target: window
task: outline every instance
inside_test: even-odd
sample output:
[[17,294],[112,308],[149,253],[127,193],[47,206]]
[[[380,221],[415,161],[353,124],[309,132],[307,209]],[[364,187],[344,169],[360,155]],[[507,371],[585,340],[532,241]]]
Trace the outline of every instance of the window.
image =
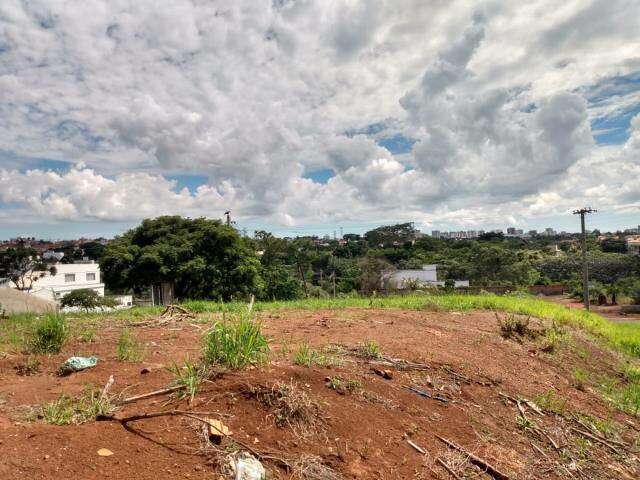
[[65,274],[65,283],[68,283],[75,282],[75,274]]
[[86,273],[86,280],[89,281],[95,281],[96,277],[95,273]]

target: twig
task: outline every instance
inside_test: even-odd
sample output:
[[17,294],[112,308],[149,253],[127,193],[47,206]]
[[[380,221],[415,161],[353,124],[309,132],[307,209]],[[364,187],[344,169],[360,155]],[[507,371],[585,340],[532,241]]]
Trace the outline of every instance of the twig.
[[120,401],[119,403],[124,404],[130,403],[139,400],[148,398],[159,395],[170,393],[186,388],[186,385],[177,385],[179,386],[170,387],[142,394],[126,398]]
[[571,430],[575,432],[593,440],[607,447],[616,454],[621,455],[621,452],[615,447],[608,442],[588,432],[572,427],[571,426]]
[[533,448],[536,450],[546,458],[548,458],[548,455],[538,446],[535,443],[531,442],[530,442]]
[[109,390],[114,383],[115,382],[113,374],[112,376],[111,374],[103,389],[100,397],[100,401],[104,400],[105,399],[107,395]]
[[[130,422],[166,416],[182,416],[196,420],[208,426],[211,425],[210,421],[202,417],[215,415],[222,416],[228,415],[218,412],[194,412],[178,410],[168,410],[170,411],[151,412],[123,417],[117,417],[114,415],[100,415],[95,419],[98,421],[115,421],[125,425]],[[251,453],[259,459],[273,461],[287,468],[291,468],[290,462],[269,452],[260,452],[249,445],[233,437],[228,437],[234,442]]]
[[551,444],[555,450],[559,451],[560,447],[554,439],[548,434],[545,431],[538,427],[537,427],[532,429],[532,430],[536,432],[540,435],[543,436],[548,439],[548,440]]
[[500,480],[510,480],[509,476],[501,472],[495,467],[485,461],[481,458],[469,452],[460,446],[451,441],[444,438],[436,434],[436,438],[437,438],[450,447],[459,451],[463,453],[468,456],[471,462],[481,467],[482,468],[495,479]]
[[407,443],[417,451],[422,454],[425,455],[426,453],[426,451],[421,447],[415,443],[408,439],[407,438]]
[[440,464],[455,480],[462,480],[461,477],[456,474],[447,463],[443,461],[439,456],[436,460],[436,462]]
[[579,419],[574,417],[573,419],[580,425],[588,431],[592,432],[596,436],[602,440],[607,441],[607,442],[624,448],[628,448],[628,445],[620,441],[613,439],[609,439],[604,436],[592,425],[588,425]]

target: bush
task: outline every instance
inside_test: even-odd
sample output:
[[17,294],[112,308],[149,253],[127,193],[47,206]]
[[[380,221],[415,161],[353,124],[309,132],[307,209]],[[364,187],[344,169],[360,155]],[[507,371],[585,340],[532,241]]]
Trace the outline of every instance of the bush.
[[67,322],[64,316],[59,314],[49,314],[44,316],[40,322],[36,325],[30,347],[31,351],[38,353],[59,353],[68,336]]
[[261,331],[261,323],[254,321],[250,312],[240,313],[236,319],[228,322],[223,318],[223,322],[216,322],[204,337],[203,357],[207,364],[219,364],[235,369],[243,368],[248,365],[264,361],[269,350],[268,343]]
[[63,297],[60,303],[61,307],[76,307],[81,308],[87,311],[92,310],[97,308],[112,307],[116,306],[116,302],[101,296],[95,291],[91,289],[78,289],[69,293]]

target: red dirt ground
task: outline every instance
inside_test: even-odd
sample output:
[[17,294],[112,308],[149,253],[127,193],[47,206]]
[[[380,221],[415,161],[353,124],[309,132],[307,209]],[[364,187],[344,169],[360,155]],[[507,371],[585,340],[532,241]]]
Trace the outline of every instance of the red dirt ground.
[[[570,342],[544,354],[535,342],[507,340],[500,337],[494,315],[486,312],[461,313],[453,312],[348,309],[336,311],[262,313],[265,334],[273,341],[269,364],[226,374],[204,385],[192,405],[160,396],[126,405],[117,412],[117,416],[177,408],[221,412],[234,438],[260,452],[273,452],[291,462],[311,453],[346,479],[390,479],[453,478],[435,459],[442,458],[463,478],[493,478],[450,450],[436,435],[452,440],[514,479],[573,478],[640,478],[640,464],[631,449],[619,446],[616,453],[599,442],[577,434],[572,428],[585,429],[569,419],[570,413],[586,414],[614,425],[614,445],[637,445],[640,421],[610,408],[592,382],[577,385],[571,374],[577,366],[594,375],[618,375],[622,358],[601,350],[577,331]],[[0,479],[218,479],[216,453],[204,440],[198,422],[186,417],[163,417],[130,423],[127,428],[116,422],[89,422],[79,425],[56,426],[25,419],[29,410],[37,412],[41,405],[58,398],[60,394],[79,395],[87,385],[103,386],[112,373],[115,378],[112,394],[127,388],[125,396],[148,392],[169,385],[173,375],[163,367],[174,361],[199,358],[201,334],[207,324],[182,322],[169,326],[132,329],[145,346],[146,360],[136,364],[116,361],[116,341],[123,327],[114,320],[105,320],[93,343],[69,342],[57,356],[39,356],[41,373],[20,377],[14,368],[27,360],[24,354],[12,354],[0,359]],[[275,426],[273,412],[246,393],[250,386],[271,386],[278,381],[298,386],[320,404],[321,420],[305,437],[289,428]],[[372,364],[367,360],[344,351],[341,366],[309,368],[292,364],[295,350],[303,341],[320,350],[333,343],[353,348],[366,339],[376,340],[384,356],[429,364],[427,371],[405,370]],[[518,421],[516,404],[505,400],[499,393],[530,399],[552,390],[564,404],[557,415],[548,411],[542,417],[525,405],[526,417],[553,439]],[[63,377],[55,376],[56,368],[70,355],[97,355],[100,360],[95,368]],[[362,388],[343,395],[325,386],[327,376],[361,381]],[[407,386],[437,392],[451,400],[447,404],[412,393]],[[271,478],[292,478],[292,474],[265,460]],[[392,371],[390,381],[371,372],[372,366]],[[104,458],[96,454],[103,447],[115,454]],[[409,445],[408,438],[427,452],[423,455]],[[144,366],[151,367],[148,374],[139,373]]]

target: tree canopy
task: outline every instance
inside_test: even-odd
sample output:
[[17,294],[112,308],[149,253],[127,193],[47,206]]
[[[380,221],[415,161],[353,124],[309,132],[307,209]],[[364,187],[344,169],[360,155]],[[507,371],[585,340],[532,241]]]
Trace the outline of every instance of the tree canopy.
[[216,220],[183,218],[178,216],[163,216],[153,219],[144,220],[141,225],[127,232],[110,243],[103,252],[100,262],[105,281],[111,288],[140,290],[161,282],[172,282],[177,298],[200,298],[228,300],[255,292],[258,286],[259,262],[254,252],[234,229]]

